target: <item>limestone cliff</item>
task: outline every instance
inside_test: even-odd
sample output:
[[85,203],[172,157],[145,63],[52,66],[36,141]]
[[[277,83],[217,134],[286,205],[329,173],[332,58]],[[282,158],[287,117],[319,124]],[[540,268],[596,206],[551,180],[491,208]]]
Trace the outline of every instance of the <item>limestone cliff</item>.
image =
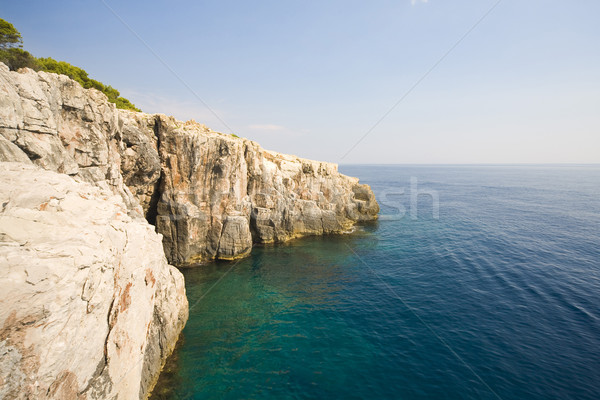
[[162,235],[165,253],[169,262],[179,265],[192,264],[208,259],[231,259],[247,255],[255,243],[278,242],[305,235],[339,233],[348,230],[355,222],[375,219],[380,209],[369,186],[359,184],[357,179],[339,174],[335,164],[306,160],[265,150],[252,141],[218,133],[194,122],[182,123],[170,117],[118,110],[99,91],[82,89],[77,83],[64,76],[28,70],[13,73],[0,64],[0,160],[32,162],[46,169],[58,171],[120,194],[132,215],[144,214]]
[[0,62],[0,288],[0,398],[46,398],[59,399],[144,398],[151,389],[186,320],[188,307],[181,273],[167,264],[192,265],[207,259],[231,259],[248,255],[254,243],[278,242],[305,235],[345,232],[356,222],[375,219],[379,208],[369,187],[337,172],[337,166],[267,151],[252,141],[218,133],[194,122],[183,123],[166,116],[119,110],[101,93],[93,89],[86,90],[66,76],[26,70],[12,72]]
[[145,220],[130,218],[121,197],[106,189],[75,181],[67,175],[43,170],[31,164],[0,162],[0,301],[0,399],[127,399],[144,398],[157,380],[161,367],[172,350],[187,319],[188,308],[182,274],[176,269],[168,265],[162,250],[161,238]]
[[183,123],[159,115],[154,130],[159,146],[162,174],[159,184],[160,195],[154,211],[148,204],[148,211],[156,217],[156,230],[164,235],[165,252],[170,260],[177,263],[188,263],[208,258],[230,259],[246,255],[250,252],[253,243],[282,242],[298,236],[345,232],[357,221],[375,219],[379,209],[371,190],[365,185],[358,184],[358,179],[339,174],[335,164],[307,160],[264,150],[255,142],[217,133],[193,122]]

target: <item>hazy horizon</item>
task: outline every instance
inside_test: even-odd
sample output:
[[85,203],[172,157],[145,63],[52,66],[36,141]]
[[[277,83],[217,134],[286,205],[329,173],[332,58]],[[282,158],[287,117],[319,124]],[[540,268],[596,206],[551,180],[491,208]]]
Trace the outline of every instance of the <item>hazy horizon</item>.
[[592,164],[600,163],[600,54],[596,51],[600,30],[596,20],[600,12],[600,2],[528,1],[443,2],[439,0],[407,0],[370,3],[333,1],[322,3],[260,1],[252,4],[234,1],[119,3],[115,1],[81,2],[71,0],[60,2],[11,2],[3,5],[1,17],[14,24],[24,37],[24,48],[36,56],[64,60],[85,69],[91,77],[113,86],[145,112],[170,114],[181,120],[193,119],[219,131],[253,139],[267,149],[308,158],[344,164]]
[[400,163],[337,163],[341,166],[348,165],[381,166],[446,166],[444,165],[453,166],[600,166],[600,163],[572,163],[566,162],[560,163],[404,163],[398,162]]

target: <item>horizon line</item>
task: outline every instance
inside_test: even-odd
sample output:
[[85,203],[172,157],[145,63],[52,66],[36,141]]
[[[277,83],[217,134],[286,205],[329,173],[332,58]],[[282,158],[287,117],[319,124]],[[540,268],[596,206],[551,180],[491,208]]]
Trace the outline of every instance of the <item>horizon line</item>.
[[342,163],[338,163],[339,166],[345,165],[368,166],[600,166],[600,162],[587,163],[575,162],[557,162],[535,163],[516,162],[514,163]]

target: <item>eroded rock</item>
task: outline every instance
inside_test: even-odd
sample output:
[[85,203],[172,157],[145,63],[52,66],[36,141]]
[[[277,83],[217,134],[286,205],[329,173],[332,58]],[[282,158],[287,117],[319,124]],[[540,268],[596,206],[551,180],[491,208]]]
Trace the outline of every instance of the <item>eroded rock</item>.
[[177,269],[167,264],[162,248],[161,238],[145,220],[128,216],[126,206],[121,197],[110,190],[75,181],[67,175],[43,170],[29,163],[0,163],[0,350],[0,399],[69,399],[144,398],[156,381],[161,367],[175,345],[177,338],[187,319],[188,310],[183,277]]

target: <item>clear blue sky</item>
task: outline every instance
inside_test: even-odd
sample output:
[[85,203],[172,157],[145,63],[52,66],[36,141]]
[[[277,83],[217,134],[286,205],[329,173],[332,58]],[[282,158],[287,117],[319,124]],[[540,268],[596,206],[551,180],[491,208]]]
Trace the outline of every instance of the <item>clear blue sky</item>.
[[26,49],[38,56],[50,56],[85,68],[93,78],[112,85],[146,112],[162,112],[183,119],[193,118],[219,131],[228,132],[230,127],[236,134],[258,141],[263,147],[304,157],[343,163],[600,163],[600,2],[596,0],[504,0],[359,144],[344,158],[344,154],[495,4],[496,0],[298,1],[127,1],[105,0],[109,5],[228,126],[224,126],[111,12],[100,0],[78,1],[3,1],[0,6],[0,17],[12,22],[22,33]]

